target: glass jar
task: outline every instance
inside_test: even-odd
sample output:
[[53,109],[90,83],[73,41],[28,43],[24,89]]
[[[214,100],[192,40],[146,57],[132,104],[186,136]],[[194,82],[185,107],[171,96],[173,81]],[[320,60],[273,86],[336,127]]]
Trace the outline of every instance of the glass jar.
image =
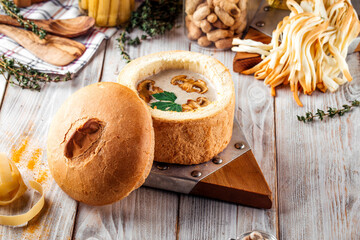
[[134,0],[79,0],[79,7],[82,12],[87,15],[94,18],[97,26],[104,27],[113,27],[124,23],[128,21],[131,15],[131,12],[134,10],[135,2]]
[[[271,7],[276,8],[283,9],[287,10],[288,9],[286,4],[286,0],[267,0],[267,1]],[[300,0],[294,0],[299,3],[302,1]]]
[[243,32],[247,26],[247,4],[248,0],[185,0],[185,32],[188,38],[193,41],[197,41],[197,44],[202,47],[214,47],[222,50],[231,48],[232,44],[232,39],[235,37],[241,37]]
[[[236,239],[236,240],[253,239],[260,239],[273,240],[277,240],[277,238],[273,235],[272,234],[257,230],[253,230],[242,234],[242,235],[237,238]],[[256,235],[252,237],[254,238],[250,238],[250,234],[251,235],[253,234]],[[257,234],[254,234],[255,232]],[[261,235],[261,239],[260,237]]]

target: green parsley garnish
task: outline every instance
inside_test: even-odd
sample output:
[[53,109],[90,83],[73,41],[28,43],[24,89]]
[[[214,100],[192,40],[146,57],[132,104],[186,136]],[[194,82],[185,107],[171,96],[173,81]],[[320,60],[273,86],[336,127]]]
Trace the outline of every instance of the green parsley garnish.
[[171,92],[163,91],[165,92],[153,94],[152,96],[159,101],[151,103],[151,107],[154,109],[158,109],[164,111],[171,111],[182,112],[182,106],[179,104],[175,103],[176,98],[177,99],[176,95],[172,92]]

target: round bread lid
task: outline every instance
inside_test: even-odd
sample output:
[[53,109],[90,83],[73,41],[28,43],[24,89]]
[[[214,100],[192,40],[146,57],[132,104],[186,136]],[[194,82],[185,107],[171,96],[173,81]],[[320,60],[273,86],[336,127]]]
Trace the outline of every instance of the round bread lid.
[[100,205],[109,204],[124,198],[131,192],[143,184],[151,169],[154,153],[154,133],[151,116],[145,103],[131,89],[116,83],[96,83],[81,89],[70,96],[57,112],[50,127],[47,148],[47,155],[50,170],[56,182],[67,194],[76,200],[92,205]]

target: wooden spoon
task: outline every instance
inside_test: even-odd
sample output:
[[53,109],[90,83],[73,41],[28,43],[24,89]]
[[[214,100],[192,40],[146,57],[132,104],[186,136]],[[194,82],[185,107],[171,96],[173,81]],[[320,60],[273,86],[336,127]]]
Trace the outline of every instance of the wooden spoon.
[[0,33],[1,33],[11,38],[28,50],[36,56],[46,62],[58,66],[63,66],[67,65],[82,55],[85,51],[86,47],[82,44],[73,40],[52,35],[48,34],[45,39],[41,39],[35,34],[33,32],[1,24],[0,23]]
[[15,3],[17,7],[21,8],[23,7],[27,7],[35,3],[37,3],[45,1],[46,0],[14,0],[14,4]]
[[[94,18],[86,16],[81,16],[76,18],[60,20],[59,19],[55,20],[31,20],[39,27],[50,33],[52,33],[59,36],[71,38],[79,36],[84,34],[96,24]],[[0,23],[10,25],[17,26],[21,26],[16,20],[9,16],[5,15],[0,15]]]

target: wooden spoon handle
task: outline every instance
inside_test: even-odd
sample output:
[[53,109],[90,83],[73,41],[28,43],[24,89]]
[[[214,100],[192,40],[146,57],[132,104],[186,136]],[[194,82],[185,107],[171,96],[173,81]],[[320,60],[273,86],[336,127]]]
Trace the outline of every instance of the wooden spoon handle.
[[24,30],[22,30],[18,28],[12,27],[2,24],[0,24],[0,33],[1,33],[11,38],[17,42],[21,45],[25,44],[25,45],[30,41],[34,41],[30,39],[32,39],[37,37],[38,38],[34,33]]
[[63,66],[67,65],[79,57],[85,52],[86,48],[83,44],[69,39],[51,35],[48,34],[45,39],[41,39],[36,35],[32,32],[2,24],[0,24],[0,33],[1,33],[13,39],[19,44],[28,50],[36,56],[46,62],[58,66]]
[[14,26],[21,26],[18,22],[18,21],[9,16],[5,15],[0,15],[0,23]]
[[[4,24],[9,25],[20,27],[21,26],[19,22],[15,19],[9,16],[5,15],[0,15],[0,24]],[[30,20],[33,22],[40,28],[43,28],[45,31],[53,33],[52,32],[54,31],[48,26],[54,21],[52,20]],[[26,20],[28,19],[23,19]]]
[[14,3],[19,7],[27,7],[35,3],[37,3],[45,1],[46,0],[14,0]]
[[27,7],[31,5],[32,1],[30,0],[14,0],[14,3],[19,7]]
[[[56,20],[48,19],[50,20],[39,20],[31,19],[31,21],[35,23],[38,27],[43,29],[47,32],[60,36],[64,37],[68,37],[70,38],[80,36],[88,32],[88,30],[94,26],[95,22],[93,18],[85,16],[81,16],[74,18],[70,19]],[[0,15],[0,24],[4,24],[9,25],[20,27],[21,26],[18,21],[9,16],[5,15]]]

